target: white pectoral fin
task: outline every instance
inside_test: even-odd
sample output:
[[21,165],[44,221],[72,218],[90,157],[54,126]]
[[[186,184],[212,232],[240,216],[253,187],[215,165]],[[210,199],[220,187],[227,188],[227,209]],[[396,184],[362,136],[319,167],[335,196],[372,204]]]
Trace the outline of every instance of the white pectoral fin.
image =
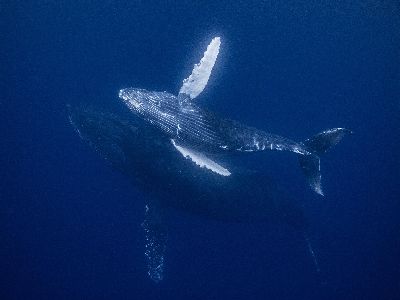
[[203,57],[199,63],[194,65],[193,71],[189,77],[183,80],[183,84],[180,90],[179,94],[186,94],[192,99],[196,98],[204,89],[207,84],[216,60],[218,55],[221,42],[219,37],[215,37],[211,41],[206,50]]
[[172,139],[171,138],[171,142],[178,152],[182,154],[182,156],[193,161],[195,164],[202,168],[205,168],[209,170],[222,176],[230,176],[231,172],[227,169],[223,167],[219,164],[212,160],[208,158],[203,154],[194,150],[184,147],[177,145],[176,141]]

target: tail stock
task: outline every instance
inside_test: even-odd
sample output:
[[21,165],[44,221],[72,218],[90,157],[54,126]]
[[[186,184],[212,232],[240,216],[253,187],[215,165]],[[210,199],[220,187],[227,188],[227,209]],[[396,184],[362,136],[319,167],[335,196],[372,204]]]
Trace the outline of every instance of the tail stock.
[[299,164],[311,187],[314,191],[322,196],[324,195],[322,190],[321,181],[320,164],[320,160],[319,156],[324,153],[333,146],[340,142],[343,137],[348,134],[353,132],[349,130],[344,128],[334,128],[322,132],[306,140],[302,143],[305,147],[310,153],[309,155],[299,155]]

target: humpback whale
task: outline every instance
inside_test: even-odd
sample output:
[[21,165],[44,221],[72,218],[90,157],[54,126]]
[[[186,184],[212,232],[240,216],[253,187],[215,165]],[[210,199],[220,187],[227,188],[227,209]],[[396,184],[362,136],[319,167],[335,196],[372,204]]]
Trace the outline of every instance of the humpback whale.
[[82,106],[68,106],[69,121],[83,141],[87,143],[114,168],[126,175],[134,185],[148,195],[145,207],[145,219],[142,225],[145,235],[145,253],[149,277],[156,282],[162,281],[164,275],[165,255],[168,237],[167,225],[164,217],[169,208],[214,220],[234,222],[283,222],[305,237],[307,247],[317,271],[319,271],[318,263],[307,234],[309,225],[300,204],[294,199],[284,193],[274,180],[256,170],[233,167],[231,176],[222,176],[206,168],[199,168],[195,162],[189,159],[182,159],[181,153],[157,130],[140,123],[130,112],[111,113],[106,110]]
[[305,141],[300,142],[261,130],[247,126],[237,121],[222,118],[198,105],[196,100],[206,86],[218,55],[221,42],[219,37],[215,37],[208,46],[201,61],[195,65],[191,74],[183,83],[177,96],[167,92],[148,91],[144,89],[132,88],[127,88],[119,90],[119,97],[136,115],[169,138],[174,147],[184,157],[189,158],[200,167],[206,168],[222,176],[229,176],[233,173],[231,169],[216,161],[212,155],[237,152],[254,152],[272,150],[295,152],[298,156],[300,166],[310,186],[316,193],[323,195],[321,184],[320,163],[320,155],[336,144],[347,134],[352,132],[346,128],[335,128],[323,131]]

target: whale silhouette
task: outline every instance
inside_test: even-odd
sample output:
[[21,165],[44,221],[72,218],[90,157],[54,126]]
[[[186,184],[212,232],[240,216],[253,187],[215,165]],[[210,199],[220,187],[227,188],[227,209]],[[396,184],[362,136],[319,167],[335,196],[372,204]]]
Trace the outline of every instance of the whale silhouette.
[[126,175],[134,184],[146,194],[145,220],[142,224],[145,234],[145,256],[147,260],[148,274],[153,281],[158,282],[164,278],[165,253],[168,239],[168,231],[164,216],[170,208],[201,217],[220,221],[253,223],[258,222],[280,222],[286,224],[305,237],[307,248],[319,273],[319,266],[308,236],[309,224],[298,201],[284,193],[274,180],[256,170],[234,167],[230,176],[222,176],[206,168],[199,168],[197,164],[189,159],[182,159],[181,153],[176,150],[175,146],[158,131],[140,122],[129,112],[110,112],[103,109],[84,106],[68,107],[68,115],[70,122],[82,140],[87,143],[114,168]]
[[217,161],[213,156],[238,152],[244,153],[249,152],[269,151],[274,150],[295,152],[298,156],[300,166],[311,187],[316,193],[323,195],[321,184],[320,161],[319,156],[335,145],[347,134],[352,132],[346,128],[335,128],[324,131],[300,143],[287,138],[250,127],[233,120],[221,118],[215,114],[202,108],[196,103],[196,99],[206,86],[219,52],[221,42],[219,37],[215,37],[208,46],[200,63],[195,65],[191,75],[185,80],[177,96],[167,92],[148,91],[144,89],[128,88],[119,90],[119,97],[133,112],[148,124],[162,132],[171,142],[177,151],[181,153],[183,157],[189,158],[200,167],[206,168],[222,176],[229,176],[233,173],[230,168]]

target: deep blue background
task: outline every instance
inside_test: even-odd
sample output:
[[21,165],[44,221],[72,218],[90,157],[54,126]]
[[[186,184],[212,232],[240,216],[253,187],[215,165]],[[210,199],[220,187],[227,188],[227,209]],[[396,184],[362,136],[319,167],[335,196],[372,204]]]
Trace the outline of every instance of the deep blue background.
[[[0,85],[1,90],[0,105],[0,287],[1,299],[325,299],[400,299],[400,186],[399,182],[400,106],[400,6],[397,0],[379,1],[127,1],[3,1],[0,5]],[[302,238],[281,225],[249,225],[214,222],[176,213],[171,214],[165,281],[157,285],[151,282],[145,274],[141,224],[144,210],[144,197],[121,175],[110,168],[79,139],[70,126],[66,117],[65,104],[89,103],[114,108],[120,105],[117,95],[119,88],[132,86],[176,92],[202,54],[210,39],[221,35],[222,47],[214,73],[200,101],[209,108],[223,115],[269,131],[300,140],[330,127],[348,127],[356,132],[323,158],[322,167],[325,198],[314,195],[306,186],[293,155],[283,153],[266,155],[265,172],[276,177],[277,181],[302,203],[312,225],[310,235],[320,261],[322,274],[316,274]]]

